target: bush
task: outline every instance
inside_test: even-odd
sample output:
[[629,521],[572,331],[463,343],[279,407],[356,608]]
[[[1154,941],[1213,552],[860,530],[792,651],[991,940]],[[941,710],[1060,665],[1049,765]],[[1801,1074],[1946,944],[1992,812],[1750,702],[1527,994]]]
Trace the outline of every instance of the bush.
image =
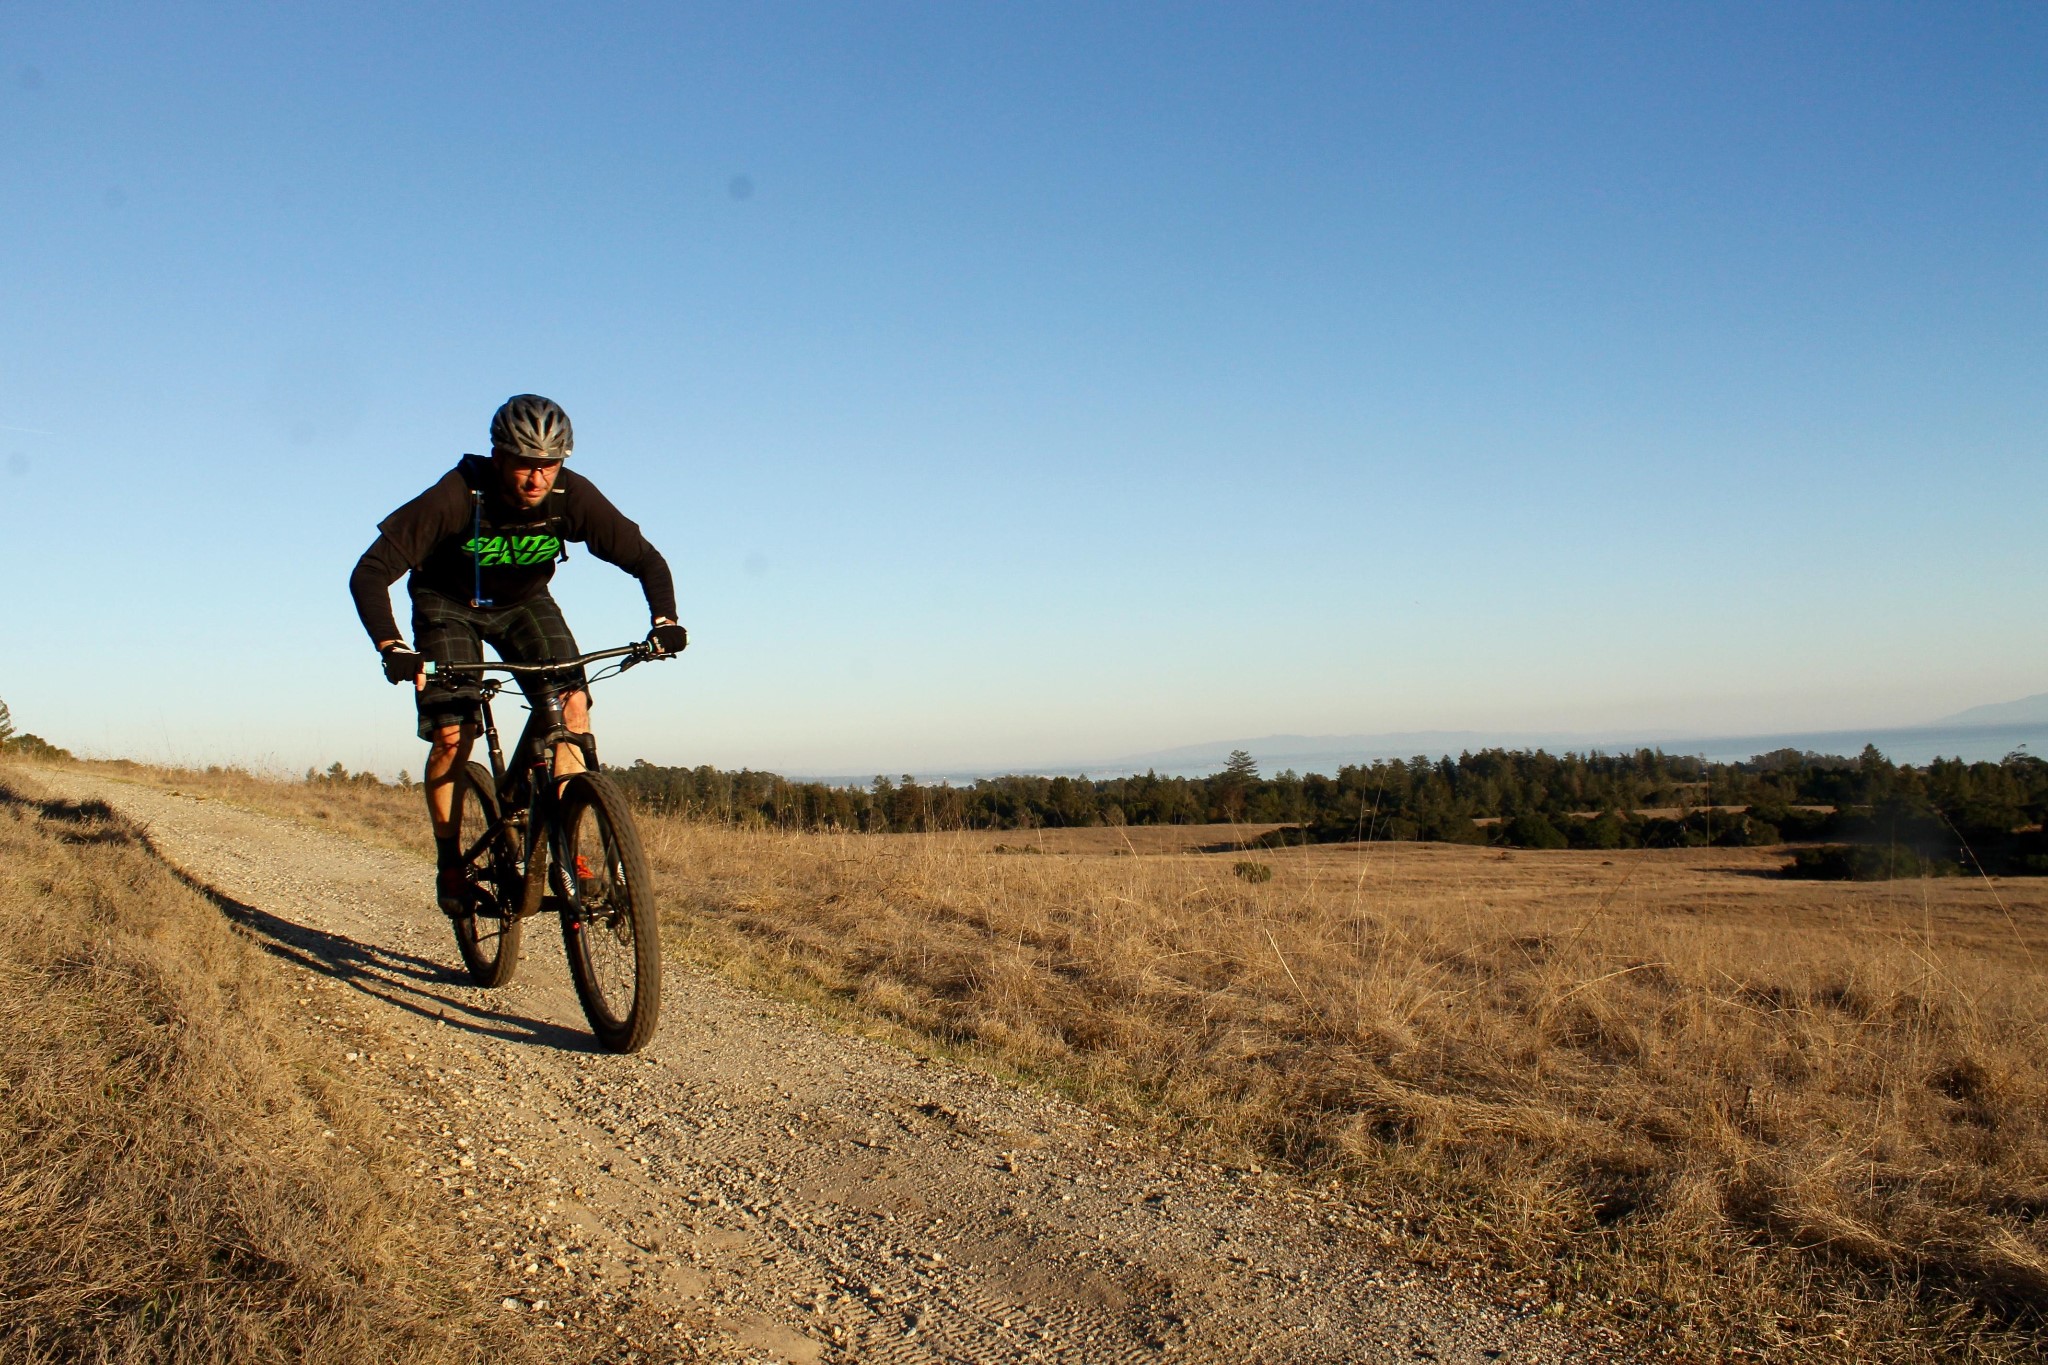
[[1774,845],[1782,842],[1780,831],[1773,825],[1750,814],[1730,815],[1716,817],[1712,841],[1714,845],[1724,847],[1753,847]]
[[1535,849],[1562,849],[1569,846],[1569,839],[1549,819],[1538,813],[1526,812],[1514,816],[1506,822],[1503,828],[1503,842],[1513,847]]
[[1615,850],[1626,846],[1627,832],[1624,822],[1613,812],[1605,812],[1590,819],[1573,821],[1567,828],[1566,832],[1573,846],[1598,850]]
[[1954,838],[1942,816],[1926,803],[1916,798],[1892,797],[1873,806],[1838,809],[1831,823],[1830,834],[1835,838],[1893,846],[1908,846],[1924,851],[1953,846]]
[[69,751],[46,741],[34,734],[22,733],[0,742],[0,751],[25,758],[49,761],[71,760],[73,756]]
[[1785,876],[1802,879],[1872,881],[1959,874],[1962,869],[1954,860],[1931,859],[1907,846],[1836,845],[1798,849],[1783,870]]
[[1421,836],[1421,827],[1413,820],[1398,816],[1382,820],[1378,837],[1385,840],[1403,842],[1414,841]]
[[1247,860],[1242,860],[1235,863],[1233,869],[1235,875],[1248,882],[1256,884],[1270,881],[1274,873],[1268,864]]
[[1418,817],[1420,838],[1424,840],[1466,844],[1484,842],[1483,833],[1470,816],[1453,814],[1434,814]]
[[1954,828],[1963,840],[1974,845],[1989,844],[2003,840],[2028,822],[2026,814],[2016,805],[1995,802],[1973,801],[1962,806],[1953,816]]
[[1774,826],[1783,841],[1800,842],[1829,838],[1834,832],[1835,812],[1790,807],[1783,804],[1768,803],[1751,805],[1747,812],[1750,818]]
[[309,784],[332,784],[337,785],[350,784],[373,787],[382,786],[381,780],[373,773],[367,770],[350,774],[343,763],[336,761],[324,772],[311,768],[307,770],[304,780]]
[[1637,846],[1649,848],[1694,848],[1704,846],[1709,842],[1703,824],[1695,817],[1685,820],[1658,818],[1642,819],[1634,828]]

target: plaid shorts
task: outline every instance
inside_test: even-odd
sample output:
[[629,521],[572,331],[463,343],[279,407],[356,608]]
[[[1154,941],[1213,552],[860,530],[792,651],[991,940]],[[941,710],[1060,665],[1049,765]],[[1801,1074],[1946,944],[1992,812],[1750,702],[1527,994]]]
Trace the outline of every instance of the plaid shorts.
[[[536,663],[576,657],[580,652],[556,601],[545,591],[524,602],[497,607],[476,608],[429,590],[414,592],[412,620],[415,646],[424,658],[438,664],[483,662],[482,645],[488,643],[505,662]],[[476,721],[481,694],[478,678],[437,678],[430,676],[424,689],[416,693],[419,737],[430,741],[438,728]],[[523,676],[518,681],[531,701],[541,684]],[[585,687],[585,676],[579,668],[573,675],[573,689]]]

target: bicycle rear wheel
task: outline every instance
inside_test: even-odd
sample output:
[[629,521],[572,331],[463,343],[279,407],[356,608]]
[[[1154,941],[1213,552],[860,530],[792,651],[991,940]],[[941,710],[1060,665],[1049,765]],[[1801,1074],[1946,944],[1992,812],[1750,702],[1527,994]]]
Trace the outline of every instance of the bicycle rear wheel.
[[566,955],[581,1005],[602,1047],[615,1052],[636,1052],[652,1038],[658,1021],[660,998],[660,955],[656,908],[650,872],[638,833],[621,792],[601,774],[585,772],[568,778],[560,801],[561,857],[553,871],[557,894],[564,897],[563,930]]
[[465,900],[468,910],[452,920],[456,943],[473,982],[484,987],[500,987],[512,981],[519,960],[522,926],[516,914],[520,881],[517,855],[508,836],[498,827],[499,813],[491,772],[473,761],[457,775],[458,838],[465,857]]

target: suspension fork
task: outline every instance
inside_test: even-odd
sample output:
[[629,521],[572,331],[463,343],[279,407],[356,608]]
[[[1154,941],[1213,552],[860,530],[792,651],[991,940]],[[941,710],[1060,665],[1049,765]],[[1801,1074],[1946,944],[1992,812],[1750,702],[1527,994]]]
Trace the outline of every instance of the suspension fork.
[[549,821],[549,839],[551,856],[562,872],[562,883],[565,891],[560,908],[565,920],[573,925],[581,921],[583,909],[581,885],[574,862],[569,856],[567,831],[558,816]]
[[594,736],[569,733],[562,719],[563,703],[560,693],[551,688],[546,689],[522,737],[517,757],[527,764],[528,784],[527,827],[524,833],[526,867],[518,914],[523,918],[539,912],[546,898],[547,873],[550,860],[565,869],[564,879],[569,891],[565,911],[573,916],[580,911],[580,895],[575,876],[566,861],[566,835],[561,827],[558,782],[553,767],[554,748],[561,744],[576,744],[583,751],[588,770],[597,770]]
[[480,704],[483,728],[493,780],[494,791],[502,796],[507,771],[505,765],[498,732],[494,719],[489,697],[484,697]]
[[523,918],[539,912],[545,895],[547,871],[551,856],[559,857],[556,809],[557,805],[551,764],[538,756],[528,769],[528,798],[526,827],[522,834],[525,850],[525,873],[518,913]]
[[538,913],[546,895],[546,878],[550,856],[559,856],[559,838],[556,833],[558,800],[552,761],[556,737],[564,732],[561,698],[551,687],[543,690],[521,739],[518,754],[527,774],[527,818],[524,836],[526,867],[519,908],[521,918]]
[[473,864],[483,850],[491,846],[493,840],[503,836],[508,827],[516,823],[512,814],[504,808],[505,780],[507,774],[489,695],[480,698],[481,725],[493,781],[493,790],[498,798],[498,817],[495,825],[484,830],[474,845],[463,851],[465,860]]

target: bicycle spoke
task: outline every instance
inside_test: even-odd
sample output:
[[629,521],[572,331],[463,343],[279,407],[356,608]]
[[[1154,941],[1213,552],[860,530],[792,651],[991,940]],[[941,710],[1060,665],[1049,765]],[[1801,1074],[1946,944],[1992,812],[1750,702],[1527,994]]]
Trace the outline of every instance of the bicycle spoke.
[[625,802],[600,774],[577,777],[564,804],[558,891],[570,898],[574,906],[564,922],[565,944],[579,995],[595,1032],[606,1047],[627,1052],[645,1045],[658,1019],[660,966],[654,903],[645,860]]
[[579,805],[569,837],[576,883],[586,926],[584,936],[593,985],[608,1015],[620,1019],[630,1016],[636,987],[632,919],[618,903],[624,876],[610,832],[595,805]]
[[517,919],[511,916],[512,898],[505,880],[516,863],[491,791],[489,773],[472,763],[464,770],[457,796],[458,846],[463,848],[466,913],[454,918],[452,929],[471,979],[484,986],[500,986],[510,981],[518,959],[520,933]]

